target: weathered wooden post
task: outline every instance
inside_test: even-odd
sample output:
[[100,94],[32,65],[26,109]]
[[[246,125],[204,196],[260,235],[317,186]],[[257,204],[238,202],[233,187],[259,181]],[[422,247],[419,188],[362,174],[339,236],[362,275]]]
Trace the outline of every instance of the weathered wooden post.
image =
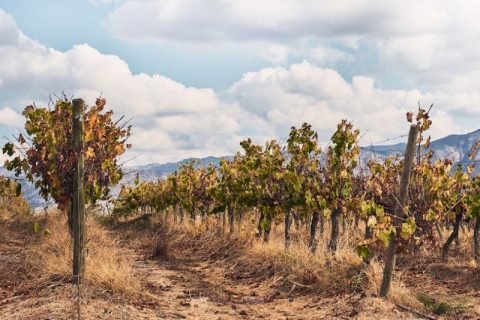
[[73,99],[73,145],[77,156],[73,182],[73,195],[72,199],[73,219],[73,279],[75,284],[79,285],[83,283],[85,271],[85,210],[84,187],[84,166],[83,143],[83,117],[84,101],[81,99]]
[[311,253],[314,254],[316,251],[318,247],[318,242],[316,238],[317,228],[317,226],[321,213],[316,210],[313,213],[310,226],[310,233],[309,248]]
[[474,227],[473,235],[474,239],[474,252],[475,260],[478,262],[480,262],[480,217],[477,216],[476,221]]
[[291,241],[290,230],[291,223],[292,217],[292,209],[288,209],[285,213],[284,230],[284,238],[285,250],[287,250],[290,246]]
[[228,217],[230,229],[229,227],[229,233],[232,234],[234,233],[234,229],[235,211],[233,203],[228,206]]
[[394,225],[396,229],[396,235],[391,238],[388,246],[382,283],[380,290],[380,296],[385,298],[389,291],[396,260],[396,251],[397,237],[399,237],[403,218],[405,217],[404,209],[407,204],[409,181],[412,169],[413,162],[415,154],[415,150],[419,129],[418,125],[411,125],[408,138],[403,166],[401,174],[399,197],[395,208]]

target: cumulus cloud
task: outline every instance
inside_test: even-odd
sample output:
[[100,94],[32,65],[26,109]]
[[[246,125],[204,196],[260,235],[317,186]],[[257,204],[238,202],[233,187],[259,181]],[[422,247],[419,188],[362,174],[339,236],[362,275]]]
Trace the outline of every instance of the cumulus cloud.
[[345,2],[340,1],[290,0],[281,1],[267,0],[260,2],[252,0],[238,1],[229,0],[223,1],[155,0],[140,1],[129,0],[120,5],[110,16],[109,23],[112,29],[117,35],[127,38],[163,39],[178,41],[214,41],[229,40],[240,41],[261,40],[294,40],[299,38],[338,35],[373,34],[371,35],[408,34],[445,28],[449,18],[448,11],[436,1],[407,1],[409,5],[391,0],[377,2],[372,6],[372,1],[356,0]]
[[322,65],[327,65],[332,64],[338,62],[351,62],[355,59],[353,55],[345,51],[333,48],[325,47],[317,47],[310,50],[310,59],[317,64]]
[[0,109],[0,124],[15,127],[20,127],[23,123],[23,117],[19,114],[10,108],[9,107],[5,107],[5,108]]
[[15,45],[21,36],[21,32],[18,28],[16,23],[12,16],[1,10],[0,11],[0,45],[5,46],[11,45]]
[[[323,141],[327,141],[339,120],[346,117],[364,131],[368,130],[370,138],[373,142],[405,133],[409,126],[404,120],[405,112],[414,109],[419,99],[428,103],[437,98],[446,105],[434,110],[434,137],[439,137],[454,131],[465,130],[457,122],[456,113],[480,101],[473,85],[470,91],[448,91],[441,88],[429,93],[418,89],[404,90],[383,90],[373,75],[357,75],[348,80],[334,69],[323,65],[342,60],[351,60],[350,55],[340,50],[316,47],[310,59],[280,67],[265,68],[246,74],[226,90],[218,91],[208,88],[189,87],[161,75],[133,74],[127,63],[117,56],[105,54],[86,44],[76,45],[68,51],[58,51],[33,41],[21,32],[12,17],[0,10],[0,74],[2,91],[0,117],[4,124],[21,126],[21,108],[32,101],[47,103],[50,93],[65,91],[67,95],[81,97],[91,103],[102,93],[116,113],[133,118],[134,134],[132,138],[134,162],[160,162],[178,160],[186,157],[231,154],[239,149],[238,144],[243,138],[252,137],[257,144],[273,137],[284,141],[291,125],[300,125],[305,121],[312,123]],[[281,5],[275,8],[272,21],[261,21],[260,14],[268,9],[259,4],[259,13],[247,15],[250,1],[233,3],[212,1],[212,6],[219,6],[228,11],[232,5],[239,13],[232,23],[246,19],[258,28],[276,30],[278,22],[290,23],[292,13]],[[177,19],[178,13],[188,21],[193,17],[205,22],[210,17],[202,17],[207,13],[183,12],[186,2],[148,1],[145,6],[162,6],[160,20]],[[399,49],[401,45],[386,45],[393,55],[413,59],[410,54]],[[350,6],[332,5],[325,11],[340,10],[347,17],[352,14]],[[412,65],[423,64],[434,54],[426,48],[424,56],[419,60],[413,60]],[[283,60],[282,47],[274,48],[272,56]],[[330,26],[336,30],[348,29],[356,21],[351,21],[348,26]],[[127,1],[124,5],[135,6],[139,4]],[[355,1],[353,6],[361,6],[363,1]],[[466,79],[455,77],[459,84]],[[471,114],[479,114],[477,109]],[[435,127],[437,117],[439,126]],[[284,2],[291,5],[295,2]]]
[[[319,132],[322,139],[327,140],[339,121],[343,118],[349,119],[364,132],[368,130],[369,136],[374,142],[402,134],[407,131],[408,125],[404,120],[406,111],[414,110],[419,100],[432,95],[422,93],[417,90],[383,90],[374,86],[374,79],[364,76],[355,76],[350,84],[334,70],[318,67],[306,61],[286,67],[269,68],[246,74],[243,78],[232,86],[228,92],[228,99],[238,102],[244,109],[261,117],[274,128],[277,136],[285,135],[285,129],[291,125],[299,125],[304,121],[312,123]],[[434,108],[433,115],[435,124],[438,115],[439,123],[435,125],[431,135],[437,138],[442,136],[449,132],[459,131],[460,127],[444,112],[437,112]]]
[[407,50],[414,50],[418,46],[422,46],[420,61],[413,61],[421,68],[429,67],[435,44],[456,25],[464,25],[463,14],[479,13],[480,6],[473,3],[457,5],[455,1],[450,2],[429,0],[399,2],[394,0],[379,1],[359,0],[344,1],[292,0],[279,1],[273,0],[264,0],[260,2],[253,0],[236,1],[232,0],[215,1],[163,0],[126,0],[110,13],[107,24],[115,36],[130,41],[140,41],[191,44],[196,47],[202,47],[206,42],[208,49],[213,44],[233,43],[242,48],[250,46],[252,51],[277,63],[290,53],[308,55],[308,49],[312,43],[321,42],[326,49],[313,51],[313,58],[321,61],[334,59],[351,60],[335,48],[328,48],[329,43],[339,43],[352,48],[358,48],[360,42],[372,42],[379,47],[377,53],[389,55],[394,54],[410,63],[413,57]]
[[199,150],[206,154],[212,153],[218,155],[225,142],[225,136],[237,132],[239,127],[233,115],[226,112],[216,93],[210,88],[200,89],[186,86],[160,75],[132,74],[126,62],[115,55],[106,55],[86,44],[78,45],[65,52],[46,47],[26,37],[19,29],[12,17],[0,10],[1,19],[0,30],[0,76],[2,80],[2,95],[0,103],[9,107],[0,110],[1,123],[11,126],[21,126],[22,122],[19,114],[25,105],[35,101],[39,104],[46,104],[50,99],[49,95],[64,92],[69,96],[83,97],[90,104],[101,94],[108,99],[109,106],[114,108],[115,113],[133,118],[132,123],[136,128],[132,140],[136,147],[135,152],[156,153],[157,160],[177,159],[179,150]]
[[478,19],[480,12],[480,3],[473,1],[443,1],[429,0],[387,1],[355,0],[347,1],[287,0],[283,1],[265,0],[260,2],[252,0],[238,1],[229,0],[217,1],[159,0],[125,0],[110,13],[107,24],[114,35],[124,40],[187,45],[198,49],[215,47],[219,50],[227,44],[241,50],[247,50],[276,64],[287,65],[291,56],[295,62],[305,58],[321,66],[327,66],[337,62],[350,68],[386,81],[394,77],[401,88],[418,88],[424,91],[434,91],[450,87],[456,90],[464,90],[462,81],[476,75],[475,71],[480,69],[480,45],[478,41],[480,34]]

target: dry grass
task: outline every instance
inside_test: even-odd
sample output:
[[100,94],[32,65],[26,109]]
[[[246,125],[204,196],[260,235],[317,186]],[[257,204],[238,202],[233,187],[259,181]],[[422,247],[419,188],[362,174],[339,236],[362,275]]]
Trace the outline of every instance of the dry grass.
[[[135,275],[133,264],[134,260],[131,254],[121,247],[118,241],[114,240],[112,236],[92,219],[87,219],[87,231],[86,280],[88,284],[100,285],[116,293],[136,294],[141,291],[141,287],[140,282]],[[37,246],[32,249],[32,257],[38,266],[41,278],[45,280],[62,278],[63,279],[70,279],[72,270],[72,248],[71,239],[65,217],[57,214],[49,218],[45,226],[50,231],[50,235],[42,236]]]
[[365,267],[362,263],[361,258],[356,255],[352,248],[342,242],[338,247],[336,253],[332,253],[327,249],[323,238],[319,241],[319,245],[316,254],[312,255],[304,242],[294,243],[286,251],[282,238],[274,235],[268,243],[256,242],[248,249],[244,258],[250,260],[251,265],[270,265],[273,269],[276,275],[280,275],[286,279],[285,284],[298,289],[309,289],[320,292],[350,292],[359,291],[364,286],[365,278]]
[[[326,235],[320,236],[318,250],[313,256],[304,242],[293,244],[288,250],[284,249],[283,238],[277,236],[268,243],[256,242],[248,251],[248,259],[267,262],[275,266],[276,272],[285,276],[288,281],[297,286],[313,290],[317,292],[328,292],[332,294],[338,294],[354,292],[362,292],[372,296],[378,296],[381,281],[383,274],[383,264],[374,259],[366,266],[354,250],[355,240],[351,238],[348,232],[341,236],[336,252],[332,253],[327,248],[328,239]],[[401,281],[399,275],[393,279],[388,299],[392,302],[418,310],[422,310],[423,306]]]
[[10,220],[18,218],[30,216],[33,212],[32,208],[29,205],[22,197],[16,197],[14,198],[0,201],[0,218],[7,220]]
[[[342,233],[339,239],[336,252],[332,253],[327,247],[329,239],[329,232],[328,227],[318,240],[318,248],[315,254],[311,254],[307,244],[304,230],[292,230],[292,238],[296,239],[287,250],[285,250],[282,226],[276,226],[268,243],[257,240],[249,233],[243,230],[252,230],[252,226],[238,227],[232,244],[232,237],[224,234],[219,226],[212,221],[211,226],[195,223],[187,223],[182,226],[169,226],[170,230],[180,231],[184,242],[188,238],[196,240],[195,244],[205,248],[218,248],[218,244],[223,241],[223,247],[235,248],[235,266],[242,272],[246,271],[251,275],[270,279],[265,285],[270,286],[280,286],[288,292],[299,291],[322,293],[332,295],[357,292],[361,292],[373,297],[378,296],[381,281],[383,274],[383,264],[373,258],[369,265],[365,265],[354,249],[358,240],[356,231],[352,230]],[[392,302],[419,311],[424,311],[423,305],[400,279],[402,274],[397,274],[392,281],[391,289],[387,299]],[[226,238],[231,241],[225,244]]]
[[[169,247],[195,247],[195,251],[204,254],[217,258],[219,254],[232,260],[238,273],[249,273],[245,278],[252,278],[258,280],[269,279],[267,286],[283,287],[287,292],[302,291],[329,294],[339,294],[357,292],[362,292],[377,297],[383,273],[383,264],[374,259],[366,266],[354,250],[358,239],[357,234],[351,230],[342,234],[339,239],[336,252],[332,253],[327,247],[329,232],[328,227],[324,234],[319,236],[318,243],[318,248],[315,254],[311,254],[307,244],[304,230],[292,230],[292,238],[296,239],[287,250],[285,250],[283,236],[284,231],[282,226],[277,226],[273,229],[268,243],[255,239],[252,233],[245,231],[255,229],[250,225],[237,226],[235,234],[230,235],[222,230],[217,221],[213,219],[207,223],[192,222],[186,221],[183,225],[167,223],[165,232],[169,242]],[[423,309],[422,305],[400,280],[401,274],[393,278],[391,290],[388,299],[395,303],[419,310]],[[157,239],[154,243],[160,243],[161,248],[165,243]]]
[[[237,283],[250,284],[261,294],[280,292],[286,297],[297,294],[330,297],[339,297],[352,294],[360,294],[369,301],[386,301],[377,298],[383,274],[383,263],[373,258],[369,265],[365,265],[354,249],[362,235],[359,231],[349,230],[341,233],[336,252],[332,253],[327,248],[329,237],[329,227],[319,238],[317,251],[313,256],[306,245],[308,232],[304,226],[298,230],[294,227],[292,231],[292,245],[285,251],[283,236],[283,225],[278,225],[273,228],[268,244],[254,237],[255,225],[248,221],[236,226],[234,234],[229,235],[228,228],[224,229],[217,219],[209,218],[205,221],[191,221],[187,219],[181,224],[152,216],[148,223],[149,228],[155,235],[138,238],[144,247],[148,247],[151,256],[167,259],[171,256],[188,256],[198,260],[209,260],[213,263],[223,260],[227,270],[226,277]],[[440,267],[434,270],[439,254],[439,248],[432,247],[424,248],[415,253],[415,260],[407,255],[399,255],[399,269],[395,273],[387,300],[399,306],[422,313],[429,313],[417,296],[419,288],[414,285],[410,291],[411,283],[419,276],[418,272],[445,273],[450,266],[457,267],[467,273],[474,269],[474,263],[471,259],[471,234],[462,234],[459,247],[452,246],[452,258],[447,264],[439,262]],[[138,226],[137,234],[143,234],[146,226]]]
[[[419,301],[413,293],[408,289],[404,283],[400,280],[402,276],[401,274],[395,274],[392,280],[390,291],[388,295],[387,299],[396,304],[411,308],[415,310],[422,311],[424,310],[423,304]],[[383,275],[383,264],[376,260],[372,260],[369,267],[368,274],[368,283],[367,287],[370,292],[374,295],[378,294],[382,279]]]
[[[235,234],[229,234],[215,218],[207,218],[204,222],[186,220],[183,224],[165,223],[161,217],[153,216],[119,223],[109,231],[92,220],[88,220],[87,286],[86,291],[92,291],[91,299],[100,292],[110,292],[108,299],[115,299],[119,296],[137,298],[131,300],[137,302],[147,295],[155,295],[156,303],[163,297],[168,305],[172,304],[172,312],[177,312],[175,301],[187,291],[201,292],[217,303],[232,303],[229,299],[251,298],[255,301],[266,301],[259,307],[270,308],[269,303],[285,303],[284,308],[292,308],[291,298],[303,306],[317,301],[319,306],[326,303],[330,306],[324,315],[333,315],[332,310],[340,308],[339,314],[353,314],[350,310],[359,311],[358,319],[369,319],[373,315],[381,314],[399,318],[399,309],[393,303],[421,313],[430,313],[417,298],[418,292],[439,288],[438,282],[433,282],[437,273],[440,279],[458,279],[458,274],[471,281],[471,270],[454,262],[460,256],[457,251],[468,247],[471,237],[467,235],[461,239],[461,244],[452,254],[452,262],[432,264],[432,251],[416,252],[416,258],[425,257],[425,261],[411,269],[406,255],[395,274],[388,300],[378,298],[378,291],[382,277],[383,264],[374,259],[366,266],[353,249],[361,235],[351,231],[342,232],[335,254],[327,249],[329,230],[319,237],[318,250],[313,256],[306,244],[307,233],[304,227],[292,230],[292,244],[288,250],[284,249],[283,228],[280,224],[272,230],[270,242],[265,243],[254,236],[255,226],[249,220],[236,228]],[[35,236],[29,229],[26,243],[37,242],[25,251],[29,267],[35,267],[27,273],[40,278],[37,288],[60,279],[69,280],[71,272],[71,242],[65,218],[50,214],[48,218],[37,216],[18,226],[27,231],[34,220],[50,230],[49,236],[39,231]],[[139,254],[159,261],[146,261],[148,265],[137,264],[134,257]],[[184,279],[187,287],[182,287],[182,282],[169,285],[168,275],[179,275],[178,279]],[[60,286],[58,292],[67,292],[71,285]],[[445,297],[435,294],[437,301],[446,301]],[[422,282],[422,287],[411,285],[416,282]],[[13,261],[5,267],[9,268],[18,262]],[[142,287],[144,283],[145,295],[140,294]],[[451,306],[458,306],[458,301],[452,301]],[[451,315],[452,319],[457,318],[459,313]],[[461,267],[461,271],[449,270]],[[287,299],[276,299],[279,295]],[[9,233],[6,238],[14,238]],[[11,232],[16,230],[12,224]]]

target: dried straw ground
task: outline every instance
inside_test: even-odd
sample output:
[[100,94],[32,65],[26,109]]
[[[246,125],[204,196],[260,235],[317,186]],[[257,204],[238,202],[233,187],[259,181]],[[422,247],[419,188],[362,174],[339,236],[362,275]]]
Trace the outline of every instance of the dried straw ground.
[[[275,230],[267,245],[245,231],[253,229],[245,225],[232,236],[223,233],[216,223],[190,224],[180,227],[168,223],[143,219],[104,226],[90,219],[88,226],[87,278],[79,293],[69,282],[71,250],[69,237],[64,219],[52,213],[47,216],[31,217],[0,218],[0,319],[74,319],[79,317],[83,319],[423,319],[418,313],[432,318],[453,319],[480,319],[480,278],[477,265],[467,256],[470,246],[466,237],[452,253],[454,258],[450,263],[439,263],[436,252],[426,251],[414,257],[401,258],[391,294],[387,301],[377,298],[377,294],[382,268],[380,262],[373,260],[370,266],[365,266],[353,250],[354,239],[343,237],[335,256],[324,249],[326,239],[321,237],[317,254],[310,255],[300,232],[292,234],[295,240],[286,252],[281,238],[282,228]],[[38,222],[37,232],[31,231],[34,221]],[[438,308],[445,313],[441,316],[433,314]]]

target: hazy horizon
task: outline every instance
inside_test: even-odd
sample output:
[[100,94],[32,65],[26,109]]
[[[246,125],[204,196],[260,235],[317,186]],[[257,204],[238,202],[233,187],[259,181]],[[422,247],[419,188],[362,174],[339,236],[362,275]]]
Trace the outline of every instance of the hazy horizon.
[[123,115],[133,119],[132,149],[124,156],[135,164],[175,162],[187,158],[226,155],[238,151],[240,140],[250,137],[258,144],[270,139],[286,140],[290,127],[309,121],[318,132],[321,141],[328,141],[337,123],[345,117],[365,134],[363,145],[401,142],[400,137],[408,132],[405,112],[416,110],[418,102],[427,107],[433,103],[431,136],[436,139],[452,134],[463,134],[477,129],[480,109],[480,46],[476,45],[480,32],[477,21],[480,5],[461,2],[416,1],[396,2],[351,1],[347,2],[303,1],[244,1],[130,0],[48,1],[40,2],[32,0],[12,1],[0,0],[0,133],[4,137],[16,132],[23,125],[22,108],[34,101],[39,105],[47,104],[50,94],[65,92],[69,96],[82,97],[90,104],[102,93],[117,116]]

